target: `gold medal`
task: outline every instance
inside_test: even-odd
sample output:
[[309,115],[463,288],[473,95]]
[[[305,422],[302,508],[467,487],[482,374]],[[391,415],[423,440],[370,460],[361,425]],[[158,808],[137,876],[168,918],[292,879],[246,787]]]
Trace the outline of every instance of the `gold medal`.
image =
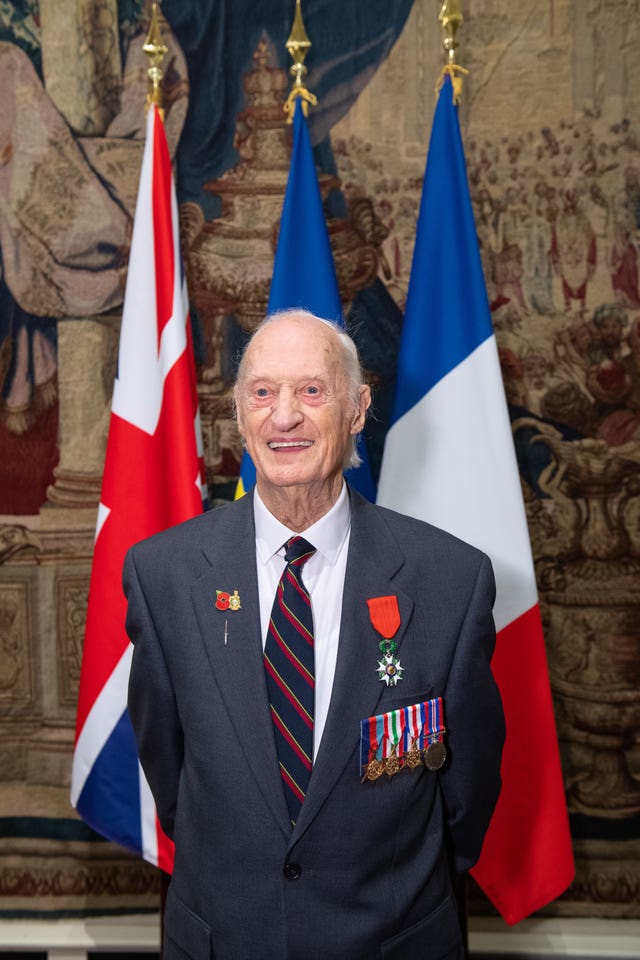
[[398,773],[401,767],[401,763],[397,755],[398,743],[392,743],[392,750],[390,754],[384,761],[385,771],[390,777]]
[[367,765],[364,779],[367,779],[373,781],[378,779],[383,774],[385,769],[384,764],[381,760],[379,760],[374,757]]
[[395,753],[388,757],[384,760],[385,771],[388,776],[393,776],[399,771],[400,767],[400,762],[398,758]]
[[412,770],[421,764],[422,760],[421,752],[417,746],[414,740],[411,747],[405,756],[405,765]]

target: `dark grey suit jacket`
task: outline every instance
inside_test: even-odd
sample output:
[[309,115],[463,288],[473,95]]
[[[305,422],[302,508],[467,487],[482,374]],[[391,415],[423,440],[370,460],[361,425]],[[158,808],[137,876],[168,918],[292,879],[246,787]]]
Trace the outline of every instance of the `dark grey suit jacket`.
[[[450,877],[475,863],[501,786],[499,772],[504,730],[500,700],[489,666],[495,640],[492,613],[494,582],[490,562],[483,554],[436,528],[371,505],[351,490],[352,522],[336,671],[329,714],[299,821],[291,832],[277,761],[263,668],[251,495],[221,507],[135,546],[126,559],[124,581],[129,602],[127,629],[135,646],[130,683],[129,708],[143,765],[165,830],[176,842],[176,861],[165,912],[165,959],[224,960],[452,960],[463,955]],[[422,767],[362,784],[359,769],[360,719],[443,695],[448,759],[438,774]],[[397,640],[404,676],[395,688],[378,680],[379,639],[368,617],[367,598],[396,594],[402,620]],[[240,593],[241,610],[216,610],[216,590]]]

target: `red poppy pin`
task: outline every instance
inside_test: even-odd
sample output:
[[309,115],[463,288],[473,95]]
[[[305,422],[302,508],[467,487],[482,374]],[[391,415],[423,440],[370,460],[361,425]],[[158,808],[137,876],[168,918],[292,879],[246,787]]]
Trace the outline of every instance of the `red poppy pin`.
[[216,596],[215,607],[220,610],[226,610],[231,609],[232,611],[239,610],[241,606],[239,594],[237,590],[234,590],[232,594],[226,591],[216,590]]

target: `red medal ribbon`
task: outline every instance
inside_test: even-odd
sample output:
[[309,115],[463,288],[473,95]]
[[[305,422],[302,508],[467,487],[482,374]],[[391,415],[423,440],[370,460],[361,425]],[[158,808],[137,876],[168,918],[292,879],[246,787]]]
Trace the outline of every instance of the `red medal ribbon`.
[[370,598],[366,601],[369,609],[370,620],[375,630],[385,639],[390,640],[397,632],[400,626],[401,621],[397,598],[395,595]]

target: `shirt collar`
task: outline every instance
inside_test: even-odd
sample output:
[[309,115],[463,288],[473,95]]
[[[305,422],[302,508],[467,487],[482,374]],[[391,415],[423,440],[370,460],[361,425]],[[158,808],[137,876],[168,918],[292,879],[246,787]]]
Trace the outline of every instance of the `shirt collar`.
[[[329,511],[307,529],[302,534],[330,564],[334,565],[350,529],[351,515],[347,487],[344,482],[341,492],[336,502]],[[261,499],[256,486],[253,503],[257,554],[259,561],[266,565],[276,553],[283,555],[283,546],[290,537],[297,534],[279,521],[268,509]]]

